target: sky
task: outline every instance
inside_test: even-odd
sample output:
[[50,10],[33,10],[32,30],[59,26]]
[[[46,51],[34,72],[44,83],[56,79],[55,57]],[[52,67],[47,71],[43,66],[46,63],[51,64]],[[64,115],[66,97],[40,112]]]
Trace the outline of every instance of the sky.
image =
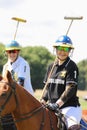
[[71,22],[71,20],[67,20],[63,18],[66,16],[78,17],[82,16],[84,18],[81,20],[73,20],[72,26],[71,27],[68,33],[68,35],[71,39],[75,48],[73,53],[73,57],[72,58],[76,63],[82,60],[87,58],[87,50],[86,46],[87,42],[87,12],[87,0],[0,0],[0,42],[2,42],[4,44],[10,43],[14,38],[15,33],[17,25],[17,21],[11,19],[14,17],[25,19],[27,21],[26,23],[20,22],[18,28],[15,40],[19,42],[21,46],[42,46],[46,47],[49,51],[53,53],[53,43],[57,40],[59,36],[64,35],[65,35]]

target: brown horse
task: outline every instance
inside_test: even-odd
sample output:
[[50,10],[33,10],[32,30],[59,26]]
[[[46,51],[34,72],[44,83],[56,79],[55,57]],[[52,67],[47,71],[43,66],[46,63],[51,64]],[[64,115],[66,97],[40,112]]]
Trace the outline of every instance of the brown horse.
[[57,125],[57,119],[55,114],[53,113],[55,112],[50,111],[46,108],[34,97],[29,93],[21,86],[14,82],[9,71],[7,71],[6,76],[3,78],[4,77],[0,76],[0,116],[3,116],[7,114],[12,113],[13,118],[15,123],[17,127],[17,130],[58,130]]

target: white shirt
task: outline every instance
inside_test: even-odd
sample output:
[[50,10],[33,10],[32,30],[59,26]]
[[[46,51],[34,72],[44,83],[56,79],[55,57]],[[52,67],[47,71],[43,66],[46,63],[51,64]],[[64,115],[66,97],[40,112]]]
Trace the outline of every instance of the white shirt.
[[31,83],[30,71],[30,67],[28,63],[25,59],[20,56],[18,56],[17,60],[11,64],[9,60],[7,62],[3,67],[3,70],[2,74],[4,77],[6,70],[9,70],[11,72],[13,69],[14,73],[14,77],[16,82],[18,82],[18,78],[20,78],[20,77],[24,79],[24,88],[28,91],[33,95],[34,94],[33,89]]

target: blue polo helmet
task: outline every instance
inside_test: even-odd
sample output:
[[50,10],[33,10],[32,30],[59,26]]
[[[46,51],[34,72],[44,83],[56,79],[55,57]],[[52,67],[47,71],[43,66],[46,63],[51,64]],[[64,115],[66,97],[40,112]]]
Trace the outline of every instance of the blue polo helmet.
[[54,47],[56,48],[57,46],[68,47],[72,49],[74,49],[72,41],[67,35],[61,35],[56,41],[53,46]]
[[14,40],[13,39],[10,43],[6,44],[5,49],[5,51],[12,50],[21,50],[21,48],[18,42]]

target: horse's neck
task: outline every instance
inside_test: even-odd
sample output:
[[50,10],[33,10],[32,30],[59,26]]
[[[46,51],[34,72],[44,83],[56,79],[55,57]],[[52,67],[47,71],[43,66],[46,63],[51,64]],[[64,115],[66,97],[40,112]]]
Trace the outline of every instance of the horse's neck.
[[40,102],[27,91],[22,87],[18,86],[16,90],[18,104],[16,108],[15,113],[18,113],[19,115],[25,113],[26,113],[35,109],[41,106]]
[[[23,88],[19,87],[16,88],[17,99],[18,103],[16,108],[14,112],[12,114],[15,120],[15,121],[19,121],[15,124],[17,125],[17,129],[20,130],[25,130],[23,129],[28,130],[29,130],[29,129],[33,130],[34,124],[36,128],[35,130],[38,130],[39,128],[39,126],[37,126],[37,122],[40,122],[36,119],[41,118],[40,120],[42,120],[42,111],[43,110],[42,107],[41,103],[34,97]],[[40,110],[40,112],[38,108],[41,108]],[[40,113],[41,115],[40,117],[39,115]],[[23,122],[22,120],[23,118]],[[32,126],[32,129],[31,128]]]

